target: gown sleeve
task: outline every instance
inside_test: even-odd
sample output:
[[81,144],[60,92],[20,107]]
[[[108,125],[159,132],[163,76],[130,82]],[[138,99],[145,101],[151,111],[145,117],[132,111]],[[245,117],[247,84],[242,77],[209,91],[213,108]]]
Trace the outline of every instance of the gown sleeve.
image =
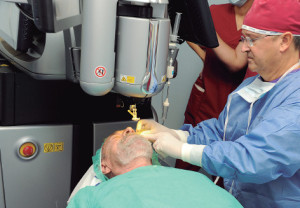
[[[237,179],[242,182],[246,182],[262,184],[276,179],[280,177],[292,177],[300,167],[300,153],[299,149],[300,145],[300,105],[298,96],[290,96],[283,104],[279,105],[264,115],[260,122],[246,135],[240,137],[233,141],[212,142],[205,147],[202,158],[202,166],[211,174],[215,174],[227,178]],[[215,136],[214,140],[219,139],[219,136]]]
[[[264,114],[258,123],[251,129],[249,133],[238,138],[229,138],[230,141],[222,141],[223,125],[225,113],[223,111],[218,120],[214,119],[208,120],[201,123],[193,129],[189,126],[184,126],[183,129],[189,131],[190,135],[188,139],[188,143],[201,144],[206,144],[202,156],[202,166],[209,174],[216,175],[226,178],[238,180],[242,182],[247,182],[261,184],[274,180],[282,176],[287,177],[293,176],[300,167],[300,110],[299,93],[294,93],[278,103],[273,103],[270,110]],[[233,123],[239,122],[239,119],[246,119],[244,118],[236,118]]]

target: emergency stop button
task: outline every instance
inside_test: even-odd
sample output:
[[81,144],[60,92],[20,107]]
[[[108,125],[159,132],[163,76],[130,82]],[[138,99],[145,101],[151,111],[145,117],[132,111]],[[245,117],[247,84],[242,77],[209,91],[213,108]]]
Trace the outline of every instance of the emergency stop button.
[[35,144],[34,144],[30,142],[25,142],[27,143],[22,144],[19,149],[19,151],[20,155],[27,158],[33,156],[35,154],[36,150],[36,148]]

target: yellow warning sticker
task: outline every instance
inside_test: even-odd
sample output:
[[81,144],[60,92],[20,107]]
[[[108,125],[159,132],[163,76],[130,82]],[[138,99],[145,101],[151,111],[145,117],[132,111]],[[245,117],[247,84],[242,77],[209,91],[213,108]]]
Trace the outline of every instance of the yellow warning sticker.
[[53,152],[54,148],[54,144],[53,146],[54,143],[45,143],[44,146],[44,151],[45,153],[52,152]]
[[62,142],[56,142],[58,143],[54,143],[54,150],[55,152],[59,152],[64,150],[64,143]]
[[134,84],[135,82],[135,77],[134,76],[122,75],[120,77],[120,82],[125,83]]
[[121,82],[126,82],[127,80],[126,76],[124,75],[122,75],[121,78]]
[[60,152],[64,150],[64,142],[57,142],[55,143],[44,143],[44,153],[55,152]]
[[135,77],[131,76],[127,76],[127,83],[134,84],[135,82]]
[[166,75],[162,76],[161,82],[163,83],[166,82]]

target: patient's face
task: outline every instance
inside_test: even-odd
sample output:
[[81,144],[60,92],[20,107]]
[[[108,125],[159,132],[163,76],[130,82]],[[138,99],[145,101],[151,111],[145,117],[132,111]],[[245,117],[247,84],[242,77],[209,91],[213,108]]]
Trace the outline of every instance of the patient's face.
[[111,136],[115,135],[124,136],[128,135],[129,134],[135,133],[135,130],[130,127],[127,127],[126,129],[115,131]]

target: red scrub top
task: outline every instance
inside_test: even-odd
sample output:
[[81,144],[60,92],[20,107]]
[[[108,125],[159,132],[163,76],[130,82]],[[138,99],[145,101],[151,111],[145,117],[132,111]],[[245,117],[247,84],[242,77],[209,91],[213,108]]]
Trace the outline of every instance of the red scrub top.
[[[246,73],[246,67],[240,71],[235,73],[230,72],[228,68],[215,54],[212,49],[208,48],[206,50],[206,55],[202,72],[194,84],[196,84],[205,90],[205,92],[201,92],[194,86],[193,86],[185,114],[185,123],[191,124],[194,126],[200,122],[212,118],[217,118],[220,113],[223,109],[226,103],[228,95],[243,81]],[[216,31],[226,44],[235,49],[239,42],[241,37],[241,30],[237,30],[235,17],[234,6],[230,4],[224,4],[220,5],[213,5],[210,7],[211,13]]]
[[[212,118],[218,118],[226,103],[228,95],[242,82],[244,78],[255,75],[256,74],[249,71],[246,75],[247,67],[244,68],[238,72],[232,73],[228,68],[216,55],[211,48],[206,48],[206,55],[202,72],[194,83],[205,90],[204,92],[199,91],[194,85],[192,89],[185,113],[185,119],[184,123],[189,124],[196,125],[200,122]],[[226,44],[235,49],[241,38],[241,29],[237,31],[235,17],[234,6],[230,4],[222,4],[220,5],[214,5],[210,6],[211,13],[216,31]],[[176,165],[177,168],[198,171],[199,167],[191,165],[180,160],[177,160]]]

